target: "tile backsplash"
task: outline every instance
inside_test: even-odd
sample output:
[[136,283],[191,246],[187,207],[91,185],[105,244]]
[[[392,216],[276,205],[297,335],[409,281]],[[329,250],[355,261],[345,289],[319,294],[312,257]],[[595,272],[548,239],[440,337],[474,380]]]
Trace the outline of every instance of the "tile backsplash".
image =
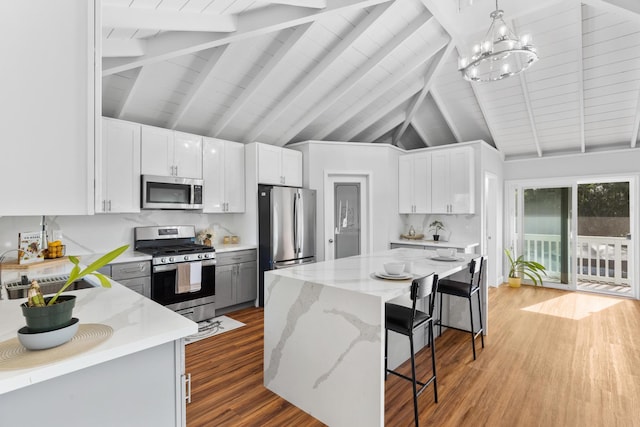
[[443,241],[470,242],[479,242],[480,236],[480,215],[461,214],[455,215],[451,214],[441,215],[434,214],[428,215],[422,214],[406,214],[400,216],[402,220],[402,228],[398,234],[408,234],[410,226],[413,226],[417,234],[424,234],[426,240],[431,240],[433,231],[429,229],[429,224],[435,220],[439,220],[445,225],[445,230],[439,233]]
[[[62,232],[63,242],[66,246],[66,254],[103,253],[125,244],[130,244],[133,250],[133,228],[141,226],[170,225],[194,225],[197,232],[203,229],[212,228],[215,234],[214,245],[221,244],[224,235],[239,235],[241,242],[250,243],[252,239],[242,234],[240,218],[243,214],[206,214],[198,212],[151,210],[139,213],[125,214],[109,214],[78,216],[46,216],[46,222],[50,238],[55,231]],[[0,253],[17,248],[19,232],[41,230],[41,216],[21,216],[19,217],[0,217]]]

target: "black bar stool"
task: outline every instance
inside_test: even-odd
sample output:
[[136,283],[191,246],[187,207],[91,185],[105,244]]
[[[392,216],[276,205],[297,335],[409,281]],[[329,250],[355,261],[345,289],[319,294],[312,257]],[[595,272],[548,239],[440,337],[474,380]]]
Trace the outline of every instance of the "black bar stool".
[[[471,260],[469,269],[470,277],[469,282],[463,282],[447,279],[440,280],[438,284],[438,291],[440,294],[440,309],[439,318],[436,323],[439,327],[439,335],[442,335],[442,326],[449,328],[471,333],[473,355],[474,361],[476,357],[475,338],[480,335],[483,349],[484,345],[482,314],[482,308],[479,292],[483,266],[487,257],[482,256]],[[443,312],[442,297],[443,294],[465,298],[469,301],[471,330],[462,329],[448,325],[442,323],[442,310]],[[473,317],[472,296],[477,294],[480,317],[480,327],[478,331],[475,331]]]
[[[428,385],[433,383],[434,389],[434,401],[438,403],[437,394],[436,369],[433,322],[433,312],[438,281],[436,274],[414,279],[411,285],[412,308],[390,303],[385,304],[386,319],[385,336],[385,374],[390,373],[412,382],[413,392],[415,425],[419,426],[418,415],[418,405],[417,398]],[[388,369],[387,357],[388,351],[388,336],[389,330],[409,337],[411,355],[412,377],[409,377],[395,371]],[[416,380],[415,358],[413,338],[414,331],[424,325],[429,327],[429,345],[431,349],[432,367],[432,376],[424,383]],[[429,296],[427,313],[416,309],[416,301]],[[420,385],[420,390],[416,387]]]

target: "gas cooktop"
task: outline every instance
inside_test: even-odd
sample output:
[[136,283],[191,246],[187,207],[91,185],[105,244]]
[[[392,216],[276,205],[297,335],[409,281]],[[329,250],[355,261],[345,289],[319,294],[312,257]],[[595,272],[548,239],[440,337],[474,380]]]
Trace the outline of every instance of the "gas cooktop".
[[215,259],[215,248],[200,244],[195,243],[195,226],[156,226],[152,227],[138,227],[134,229],[135,250],[148,254],[153,257],[152,261],[153,265],[204,260]]

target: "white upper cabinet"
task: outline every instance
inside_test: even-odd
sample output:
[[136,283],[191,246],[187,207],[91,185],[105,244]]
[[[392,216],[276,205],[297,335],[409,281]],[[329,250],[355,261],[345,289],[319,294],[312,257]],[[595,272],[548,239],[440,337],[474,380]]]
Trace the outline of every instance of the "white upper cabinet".
[[174,154],[175,176],[202,179],[202,143],[203,137],[198,135],[190,134],[176,131],[174,134]]
[[407,214],[414,213],[429,213],[431,209],[431,200],[430,196],[431,184],[431,153],[421,153],[414,155],[406,155],[399,157],[399,213]]
[[399,177],[398,181],[399,213],[404,214],[416,213],[421,214],[471,214],[475,212],[474,188],[475,184],[473,147],[460,147],[451,149],[447,148],[399,156]]
[[431,212],[445,214],[471,214],[475,212],[474,184],[475,184],[473,147],[460,147],[462,148],[445,149],[432,152],[432,164],[431,173],[432,179],[431,190]]
[[141,166],[142,174],[150,175],[171,176],[202,179],[202,136],[155,127],[142,125],[141,145],[142,143]]
[[262,184],[283,185],[297,187],[302,187],[302,153],[298,151],[261,143],[257,143],[258,157],[258,182]]
[[203,137],[203,166],[204,188],[204,203],[203,212],[245,212],[245,175],[244,144],[213,138]]
[[95,211],[103,213],[133,213],[140,212],[140,151],[141,125],[134,123],[104,118],[102,122],[102,138],[101,143],[97,144],[96,157],[97,158]]
[[287,186],[302,187],[302,153],[296,150],[286,149],[282,148],[282,184]]
[[69,1],[32,0],[2,2],[0,13],[4,18],[0,27],[0,39],[4,41],[2,48],[2,110],[0,154],[0,170],[4,179],[0,189],[0,216],[41,215],[85,215],[94,213],[94,145],[99,127],[100,106],[95,97],[101,81],[100,52],[96,50],[95,5],[94,1]]

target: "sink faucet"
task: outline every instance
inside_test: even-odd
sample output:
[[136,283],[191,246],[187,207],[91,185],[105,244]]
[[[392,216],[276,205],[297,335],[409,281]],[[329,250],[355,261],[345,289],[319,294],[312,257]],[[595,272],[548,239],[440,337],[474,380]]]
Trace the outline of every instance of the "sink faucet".
[[[0,300],[8,300],[8,293],[7,291],[6,284],[2,282],[1,276],[2,270],[0,267]],[[6,256],[6,255],[12,252],[19,252],[19,250],[17,249],[9,249],[0,255],[0,263],[1,265],[4,260]]]

